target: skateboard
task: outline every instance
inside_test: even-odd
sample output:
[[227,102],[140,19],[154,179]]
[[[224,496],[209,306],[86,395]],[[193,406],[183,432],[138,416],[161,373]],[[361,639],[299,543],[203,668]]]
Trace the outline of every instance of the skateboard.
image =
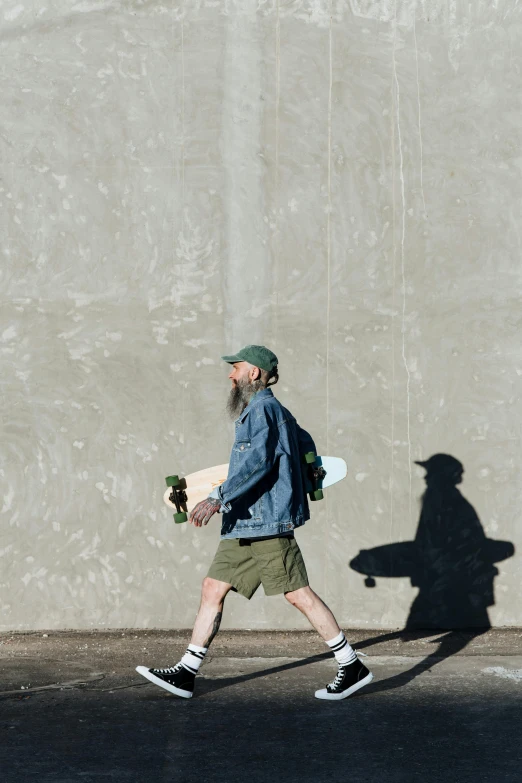
[[[375,577],[410,577],[415,583],[419,570],[419,555],[416,541],[404,541],[380,546],[367,550],[363,550],[348,563],[352,569],[359,573],[366,575],[365,583],[367,587],[375,587]],[[481,559],[486,564],[492,564],[510,558],[514,553],[514,545],[510,542],[486,538],[481,549]]]
[[[229,465],[228,463],[199,471],[180,478],[176,475],[166,477],[167,488],[164,494],[164,501],[167,506],[175,510],[174,519],[175,523],[182,523],[187,521],[188,515],[199,502],[206,499],[212,490],[223,483],[227,479]],[[319,456],[312,451],[302,455],[303,478],[305,485],[306,491],[312,501],[317,501],[323,499],[323,490],[344,479],[347,473],[346,463],[342,458]]]

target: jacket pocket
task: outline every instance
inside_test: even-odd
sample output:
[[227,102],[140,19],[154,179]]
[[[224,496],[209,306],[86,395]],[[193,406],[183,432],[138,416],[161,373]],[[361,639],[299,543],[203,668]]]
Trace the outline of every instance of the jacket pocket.
[[262,520],[262,512],[263,500],[262,495],[253,505],[248,508],[249,512],[252,519],[258,521]]
[[233,447],[233,451],[240,453],[240,454],[248,451],[251,447],[251,440],[239,440],[234,443]]

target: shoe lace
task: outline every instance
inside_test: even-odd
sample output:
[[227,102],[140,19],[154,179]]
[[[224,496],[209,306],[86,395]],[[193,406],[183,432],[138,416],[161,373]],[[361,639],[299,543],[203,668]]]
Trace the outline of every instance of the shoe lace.
[[327,688],[331,690],[336,690],[340,684],[344,676],[344,666],[340,665],[336,676],[332,682],[328,684]]
[[173,667],[158,669],[153,670],[161,674],[170,675],[174,674],[180,671],[182,667],[182,666],[181,662],[180,662]]
[[[346,666],[351,664],[344,665],[340,663],[337,674],[333,681],[326,687],[332,690],[336,690],[341,683],[344,677]],[[367,655],[361,652],[354,649],[354,653],[356,654],[357,658],[362,657],[367,657]]]

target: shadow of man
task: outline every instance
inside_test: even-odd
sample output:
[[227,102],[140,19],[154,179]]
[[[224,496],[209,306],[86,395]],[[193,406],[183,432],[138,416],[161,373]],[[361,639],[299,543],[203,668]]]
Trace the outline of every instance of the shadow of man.
[[428,668],[465,648],[467,644],[491,627],[487,608],[494,604],[494,577],[500,572],[493,564],[514,555],[514,546],[509,542],[487,539],[475,509],[463,496],[457,487],[462,481],[464,470],[462,463],[450,455],[436,454],[426,461],[417,463],[426,469],[426,490],[422,500],[422,507],[415,541],[396,543],[362,551],[349,563],[353,569],[367,575],[365,582],[368,587],[375,587],[375,576],[409,576],[413,586],[418,587],[419,591],[412,605],[403,631],[369,639],[357,644],[360,649],[375,642],[411,636],[411,631],[422,630],[431,637],[433,630],[448,631],[435,641],[440,644],[427,658],[409,670],[367,689],[376,692],[403,685]]

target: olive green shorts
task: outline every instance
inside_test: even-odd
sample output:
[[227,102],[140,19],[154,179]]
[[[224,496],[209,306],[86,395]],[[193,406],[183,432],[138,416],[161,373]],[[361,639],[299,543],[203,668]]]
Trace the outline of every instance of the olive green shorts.
[[275,538],[262,541],[250,541],[246,539],[225,539],[221,540],[207,576],[232,585],[234,590],[249,599],[253,596],[260,584],[263,584],[265,595],[269,596],[293,591],[309,585],[305,564],[300,550],[295,538]]

